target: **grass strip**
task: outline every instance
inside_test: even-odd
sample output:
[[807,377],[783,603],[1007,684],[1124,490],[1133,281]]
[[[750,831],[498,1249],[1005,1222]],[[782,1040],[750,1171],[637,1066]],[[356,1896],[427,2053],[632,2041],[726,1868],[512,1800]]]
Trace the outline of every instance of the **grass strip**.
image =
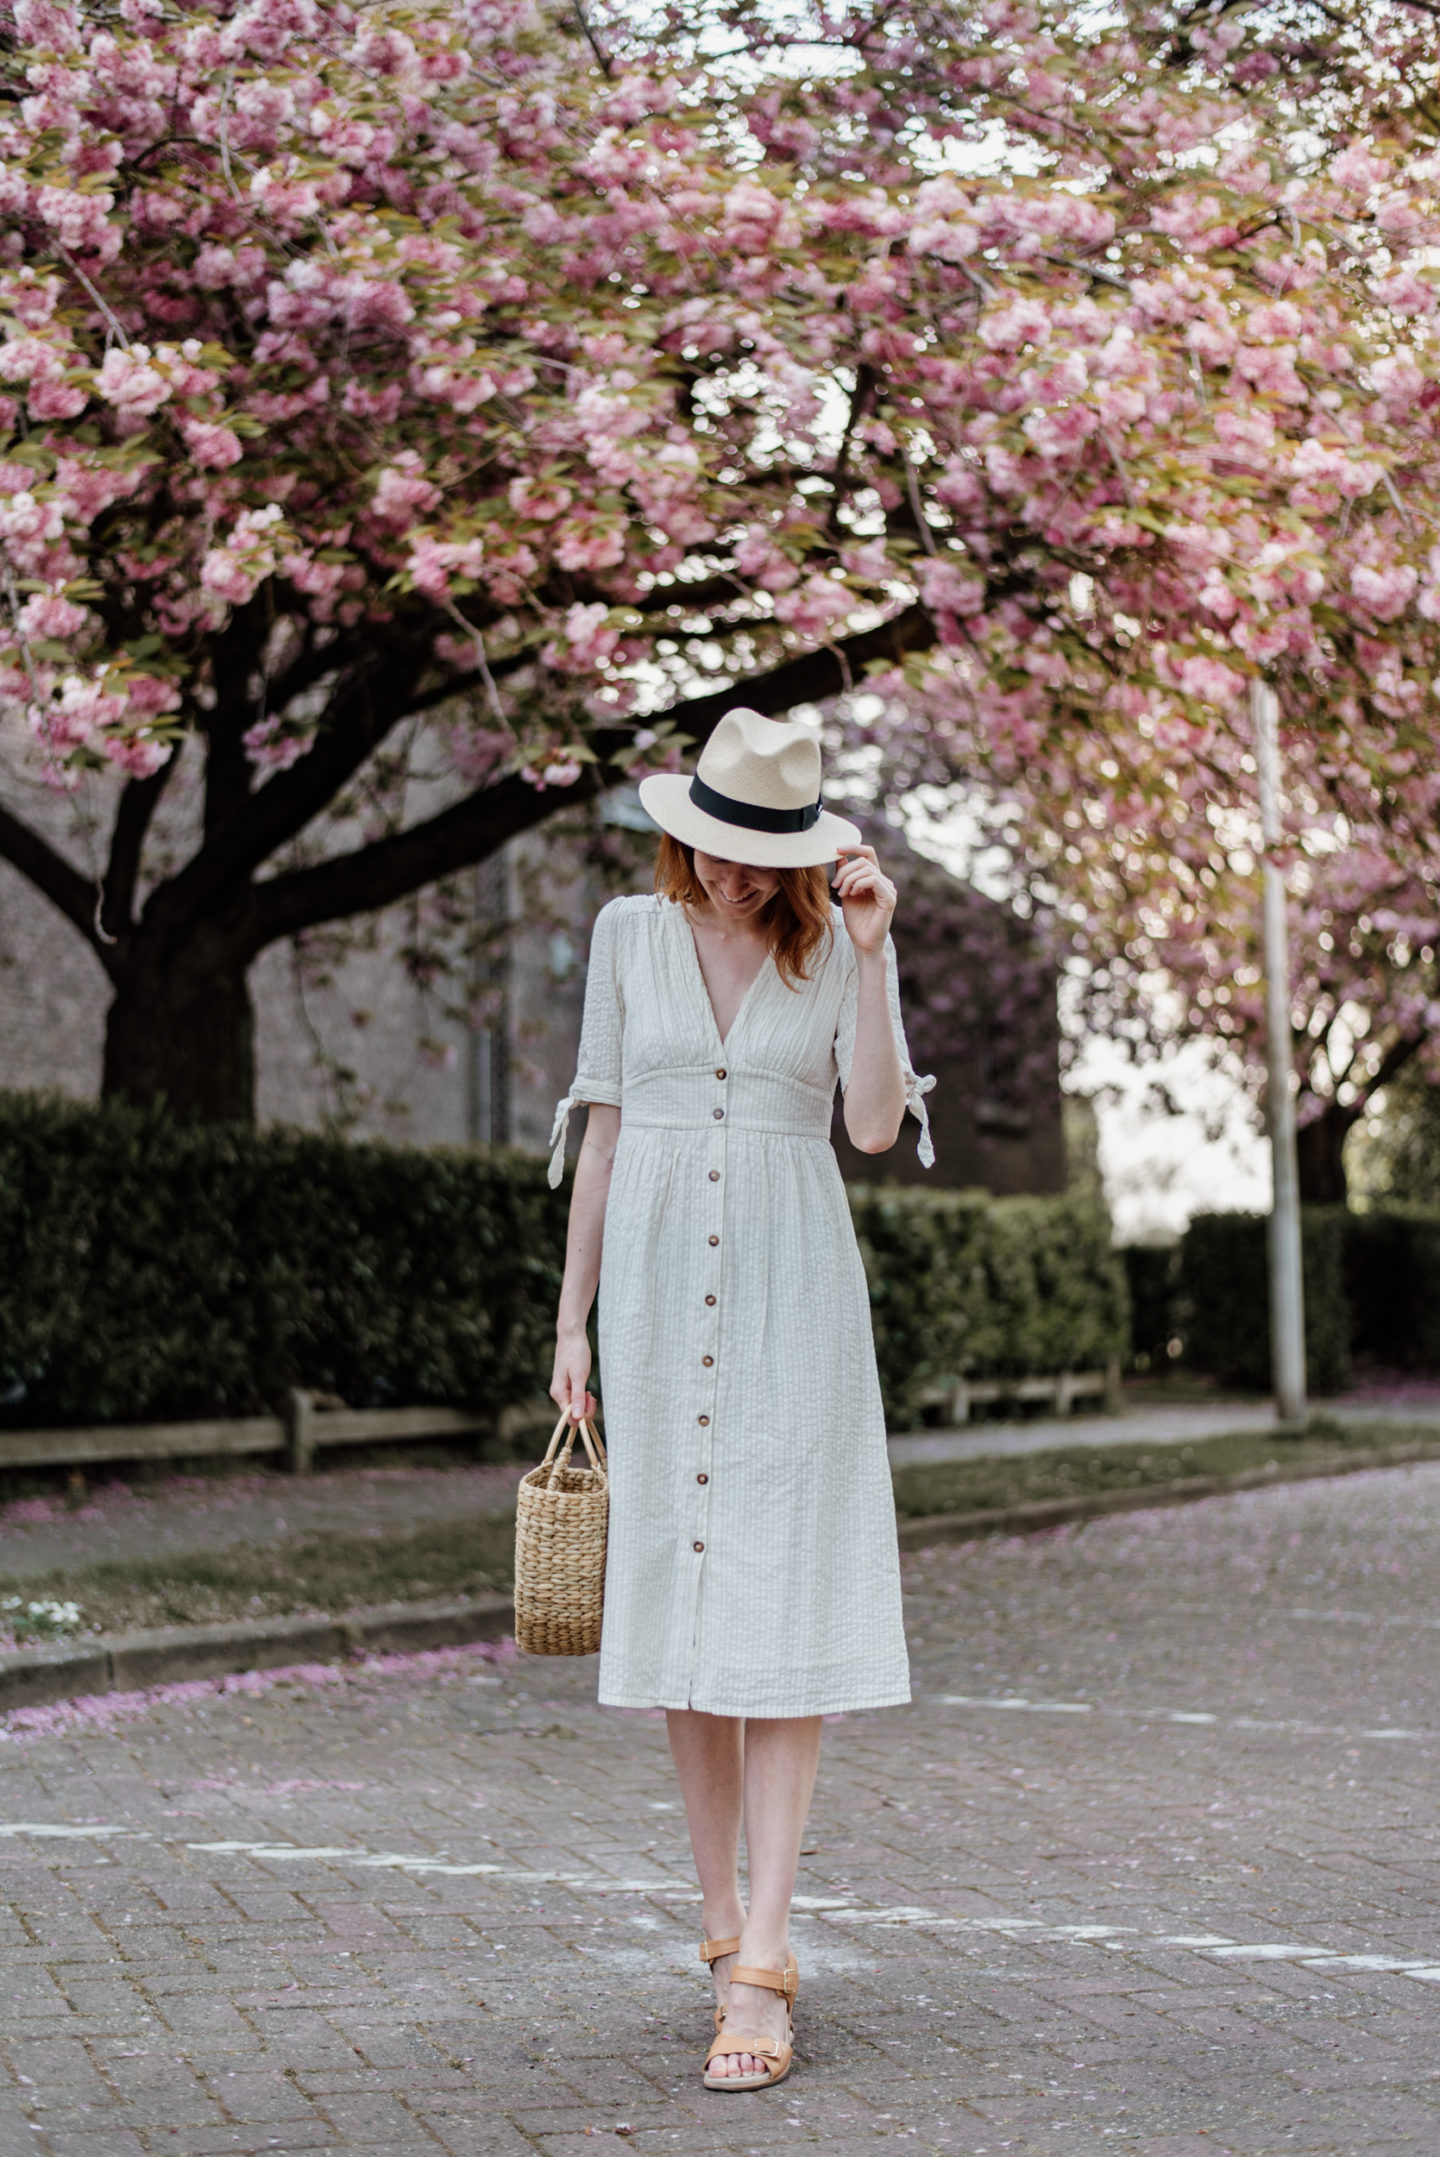
[[348,1610],[388,1603],[474,1595],[511,1586],[514,1532],[513,1515],[476,1514],[407,1531],[304,1535],[264,1542],[234,1543],[222,1550],[98,1562],[20,1581],[0,1581],[0,1590],[23,1592],[27,1600],[60,1595],[79,1604],[85,1629],[103,1632]]
[[[0,1591],[78,1603],[86,1630],[103,1632],[348,1610],[380,1604],[472,1595],[510,1588],[514,1522],[510,1514],[474,1513],[404,1531],[314,1534],[230,1545],[219,1551],[102,1561],[21,1579],[0,1578]],[[1316,1417],[1306,1435],[1290,1439],[1265,1431],[1232,1433],[1183,1444],[1136,1443],[1101,1447],[1059,1447],[1027,1454],[912,1464],[893,1471],[897,1512],[903,1520],[949,1513],[1008,1509],[1031,1502],[1168,1486],[1194,1477],[1230,1475],[1257,1468],[1379,1453],[1414,1442],[1440,1446],[1437,1425],[1348,1425]]]

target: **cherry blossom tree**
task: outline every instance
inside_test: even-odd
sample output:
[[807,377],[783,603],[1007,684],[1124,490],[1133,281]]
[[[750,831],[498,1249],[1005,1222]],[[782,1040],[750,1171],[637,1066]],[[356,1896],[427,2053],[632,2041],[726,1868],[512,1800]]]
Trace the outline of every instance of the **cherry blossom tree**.
[[[1051,0],[861,7],[471,0],[435,16],[386,0],[0,2],[0,689],[56,788],[107,774],[115,796],[106,864],[93,878],[14,809],[0,807],[0,849],[89,941],[112,983],[106,1087],[212,1117],[251,1113],[247,967],[267,945],[386,905],[483,857],[552,811],[674,754],[738,701],[775,713],[851,690],[873,672],[940,666],[943,694],[973,706],[996,766],[1114,737],[1153,757],[1234,726],[1241,688],[1258,668],[1340,768],[1371,750],[1402,787],[1436,670],[1434,247],[1440,234],[1432,16],[1422,6],[1114,7],[1099,24]],[[331,812],[424,719],[451,779],[447,803],[414,822],[381,817],[357,835]],[[199,827],[183,860],[156,866],[156,812],[179,764],[196,769]]]
[[[888,704],[873,693],[836,707],[835,739],[852,768],[883,770],[886,807],[894,821],[951,820],[961,804],[969,823],[968,850],[997,894],[1043,921],[1043,944],[1069,971],[1073,1054],[1086,1032],[1100,1031],[1154,1066],[1182,1041],[1206,1042],[1259,1108],[1264,1102],[1266,1020],[1260,943],[1259,822],[1254,761],[1237,718],[1193,727],[1187,737],[1071,731],[1017,756],[997,742],[941,664],[931,671],[923,728],[903,687]],[[1345,1141],[1401,1073],[1440,1079],[1440,759],[1418,751],[1407,761],[1387,736],[1362,742],[1369,755],[1339,762],[1319,729],[1291,726],[1286,744],[1285,863],[1290,894],[1292,1033],[1302,1197],[1314,1203],[1346,1201]]]

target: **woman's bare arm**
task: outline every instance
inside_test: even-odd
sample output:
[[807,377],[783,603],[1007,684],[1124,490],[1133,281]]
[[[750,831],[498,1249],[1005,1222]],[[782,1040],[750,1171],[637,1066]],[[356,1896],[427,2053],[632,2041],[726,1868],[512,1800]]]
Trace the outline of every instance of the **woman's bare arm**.
[[843,1102],[844,1125],[852,1143],[863,1153],[881,1153],[895,1145],[905,1111],[905,1083],[890,1018],[883,951],[877,958],[857,954],[858,996],[854,1058]]
[[593,1104],[588,1108],[586,1132],[575,1171],[568,1225],[566,1260],[557,1321],[557,1344],[550,1395],[575,1420],[594,1414],[595,1401],[588,1389],[591,1355],[586,1326],[599,1281],[604,1223],[614,1157],[621,1126],[621,1110],[613,1105]]
[[885,946],[896,903],[896,887],[881,873],[874,850],[867,845],[843,856],[835,883],[856,960],[858,980],[855,1048],[843,1105],[845,1128],[853,1144],[864,1153],[880,1153],[895,1145],[905,1113],[905,1083],[888,1005]]

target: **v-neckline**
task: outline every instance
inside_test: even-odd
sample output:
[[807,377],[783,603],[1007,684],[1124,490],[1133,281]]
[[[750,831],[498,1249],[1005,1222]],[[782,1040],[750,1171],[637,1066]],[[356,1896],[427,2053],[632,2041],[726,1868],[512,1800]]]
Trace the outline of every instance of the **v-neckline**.
[[773,953],[767,948],[761,964],[745,991],[725,1033],[721,1033],[711,994],[705,978],[692,923],[682,907],[677,907],[703,1005],[707,1014],[713,1039],[722,1052],[727,1048],[748,1008],[759,984],[773,963]]

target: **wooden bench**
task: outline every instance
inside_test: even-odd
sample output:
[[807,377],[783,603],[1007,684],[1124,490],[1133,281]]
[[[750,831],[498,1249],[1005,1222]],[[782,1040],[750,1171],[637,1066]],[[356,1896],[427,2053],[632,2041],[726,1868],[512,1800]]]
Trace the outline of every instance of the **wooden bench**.
[[134,1425],[109,1425],[38,1431],[0,1431],[0,1470],[39,1467],[84,1466],[114,1461],[284,1455],[292,1473],[310,1473],[317,1449],[416,1440],[488,1437],[504,1431],[506,1418],[445,1406],[358,1410],[318,1407],[310,1393],[293,1389],[281,1415]]
[[1120,1381],[1118,1363],[1102,1371],[1063,1372],[1032,1377],[984,1379],[957,1377],[934,1381],[920,1391],[919,1398],[923,1406],[944,1406],[953,1425],[967,1424],[973,1406],[1003,1403],[1007,1405],[1045,1404],[1058,1416],[1066,1416],[1077,1402],[1097,1397],[1104,1406],[1118,1411],[1120,1403]]

